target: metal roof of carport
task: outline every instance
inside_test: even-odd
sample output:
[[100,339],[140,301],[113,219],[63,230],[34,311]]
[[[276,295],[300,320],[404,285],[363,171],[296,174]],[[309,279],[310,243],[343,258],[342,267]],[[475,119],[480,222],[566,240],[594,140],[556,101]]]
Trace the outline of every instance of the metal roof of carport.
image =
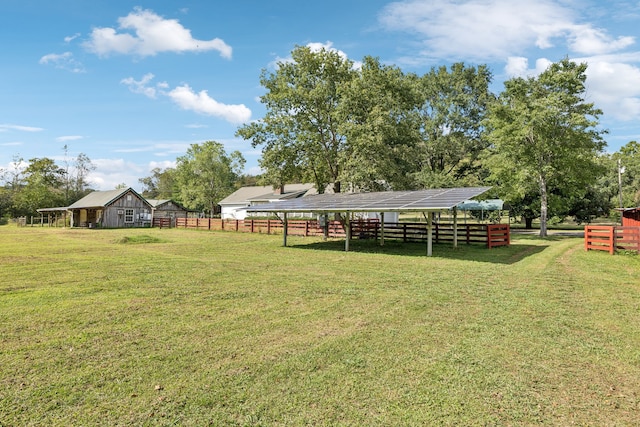
[[406,211],[439,211],[452,209],[464,201],[480,195],[487,191],[492,187],[461,187],[459,188],[431,189],[412,191],[394,191],[358,193],[319,194],[296,199],[256,205],[246,208],[250,212],[339,212],[373,212]]
[[[324,213],[353,212],[434,212],[455,209],[460,203],[487,192],[492,187],[462,187],[460,188],[432,189],[412,191],[395,191],[359,193],[320,194],[296,199],[257,205],[246,208],[249,212],[275,212],[284,214],[284,246],[287,246],[287,213],[308,212]],[[432,256],[432,213],[428,216],[427,237],[427,255]],[[349,215],[346,215],[346,228],[345,251],[349,251],[350,232]],[[454,246],[457,246],[457,225],[454,214]],[[384,237],[384,231],[380,232]],[[383,221],[381,227],[384,227]]]

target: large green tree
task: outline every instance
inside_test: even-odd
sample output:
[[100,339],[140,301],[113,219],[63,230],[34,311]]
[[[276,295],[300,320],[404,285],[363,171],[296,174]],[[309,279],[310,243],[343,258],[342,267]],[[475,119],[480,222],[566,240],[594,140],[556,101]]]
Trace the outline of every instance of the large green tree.
[[154,199],[170,199],[174,197],[174,193],[176,192],[175,183],[176,170],[173,168],[167,168],[163,169],[159,168],[155,168],[151,170],[151,175],[139,179],[139,181],[143,186],[142,195],[147,198]]
[[467,66],[463,63],[455,63],[449,68],[444,66],[432,69],[418,80],[420,100],[417,112],[417,135],[415,158],[416,177],[422,187],[441,187],[458,186],[462,184],[479,185],[479,156],[488,146],[484,131],[484,120],[488,107],[495,97],[488,89],[492,79],[492,74],[486,66]]
[[341,125],[338,130],[348,139],[344,150],[340,153],[342,168],[341,180],[349,183],[360,190],[374,191],[388,189],[405,189],[415,187],[411,172],[415,158],[415,143],[417,135],[413,113],[418,105],[420,96],[417,84],[418,80],[417,76],[411,74],[405,75],[398,67],[380,64],[377,58],[365,57],[361,68],[356,77],[341,87],[341,103],[338,108]]
[[207,141],[201,144],[191,144],[185,155],[178,158],[175,174],[176,185],[179,190],[177,196],[179,202],[189,209],[207,212],[211,215],[215,213],[218,202],[235,190],[235,184],[238,180],[245,164],[245,160],[239,151],[235,151],[230,154],[226,153],[222,144],[215,141]]
[[313,50],[308,47],[299,46],[292,51],[291,60],[279,61],[274,72],[262,71],[260,82],[267,92],[260,98],[266,109],[266,115],[259,121],[239,127],[237,134],[247,140],[251,140],[254,147],[262,147],[263,156],[260,164],[265,172],[263,178],[272,185],[277,186],[293,181],[313,182],[320,193],[331,183],[335,192],[340,192],[346,139],[340,132],[337,110],[342,98],[340,87],[353,79],[356,73],[353,68],[353,63],[335,50],[327,49]]
[[13,202],[17,211],[24,215],[31,215],[36,214],[37,209],[42,208],[62,206],[64,203],[64,196],[63,187],[65,171],[56,164],[54,160],[46,158],[36,158],[30,159],[27,166],[24,171],[24,184],[16,194]]
[[552,65],[537,77],[515,78],[505,81],[505,89],[491,106],[488,118],[484,123],[490,131],[488,136],[492,145],[488,162],[492,172],[492,177],[499,186],[506,199],[513,204],[534,194],[540,199],[540,236],[546,236],[549,205],[553,195],[551,188],[561,197],[568,194],[579,195],[602,173],[597,157],[604,147],[603,131],[598,128],[598,119],[601,111],[584,100],[587,64],[579,64],[565,59]]
[[[618,175],[621,186],[622,207],[633,207],[640,206],[640,144],[636,141],[630,141],[612,156],[615,163],[610,170],[615,172],[616,178],[616,182],[618,182]],[[621,202],[617,201],[614,205],[618,206]]]

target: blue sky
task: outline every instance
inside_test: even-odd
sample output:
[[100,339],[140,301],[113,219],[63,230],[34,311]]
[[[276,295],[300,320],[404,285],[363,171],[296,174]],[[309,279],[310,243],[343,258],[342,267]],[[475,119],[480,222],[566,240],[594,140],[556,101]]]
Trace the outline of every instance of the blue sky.
[[631,140],[640,140],[640,51],[639,36],[640,1],[543,0],[351,0],[311,2],[296,0],[177,1],[103,0],[0,0],[0,168],[11,171],[15,158],[50,157],[62,164],[66,143],[70,158],[85,152],[98,168],[89,176],[93,189],[108,190],[122,183],[140,190],[139,178],[147,176],[153,167],[172,167],[190,144],[213,140],[223,143],[227,151],[240,150],[247,160],[246,173],[258,173],[259,150],[252,149],[250,142],[235,138],[235,131],[242,123],[261,118],[265,112],[257,98],[264,93],[258,81],[261,69],[273,70],[276,61],[286,59],[297,44],[337,49],[356,62],[368,54],[411,73],[425,74],[432,67],[462,61],[470,65],[487,64],[494,74],[493,92],[502,91],[502,81],[513,76],[535,75],[551,63],[565,58],[588,63],[587,99],[603,110],[602,127],[608,129],[608,151],[613,152]]

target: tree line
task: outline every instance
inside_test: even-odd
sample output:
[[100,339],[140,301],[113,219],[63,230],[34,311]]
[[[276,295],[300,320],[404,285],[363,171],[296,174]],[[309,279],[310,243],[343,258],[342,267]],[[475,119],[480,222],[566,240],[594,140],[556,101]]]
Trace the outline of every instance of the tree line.
[[[150,198],[171,198],[191,209],[213,214],[219,201],[242,185],[264,184],[276,187],[295,182],[314,183],[319,192],[399,190],[486,185],[493,188],[488,196],[502,198],[509,204],[511,211],[531,226],[533,220],[540,219],[542,235],[546,235],[547,223],[570,216],[579,222],[589,221],[592,217],[609,215],[613,207],[640,205],[640,145],[633,140],[612,155],[604,152],[606,131],[600,128],[599,119],[603,112],[586,100],[586,66],[563,58],[536,77],[517,77],[506,81],[502,92],[495,94],[489,90],[493,76],[486,65],[470,66],[463,63],[434,67],[423,75],[405,72],[396,66],[381,63],[378,58],[365,57],[359,66],[338,52],[330,49],[313,50],[303,46],[293,49],[290,60],[280,61],[274,69],[261,71],[260,82],[265,91],[260,99],[265,108],[264,117],[238,127],[237,135],[263,151],[259,163],[263,172],[258,178],[242,174],[245,161],[240,152],[226,153],[222,144],[212,141],[191,145],[186,154],[177,158],[176,168],[156,169],[139,181],[144,186],[143,195]],[[8,180],[4,189],[16,187]]]
[[61,166],[55,160],[45,157],[26,160],[16,154],[13,159],[9,168],[0,170],[0,180],[4,183],[0,188],[0,219],[13,218],[23,216],[34,215],[39,208],[67,206],[80,199],[93,190],[89,187],[88,174],[95,169],[95,165],[86,154],[80,153],[74,157],[69,156],[67,144],[63,148],[64,155]]

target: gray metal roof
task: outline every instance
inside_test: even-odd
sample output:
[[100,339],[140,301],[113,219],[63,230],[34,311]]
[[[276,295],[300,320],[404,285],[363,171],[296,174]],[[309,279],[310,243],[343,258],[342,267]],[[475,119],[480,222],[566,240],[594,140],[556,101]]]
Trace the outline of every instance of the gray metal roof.
[[148,204],[148,202],[131,188],[127,188],[123,189],[119,189],[106,191],[95,191],[77,201],[68,207],[69,210],[76,209],[96,208],[105,207],[121,197],[128,192],[131,192]]
[[448,210],[467,200],[482,194],[492,187],[465,187],[461,188],[431,189],[414,191],[393,191],[362,193],[351,193],[323,194],[259,205],[246,208],[249,212],[363,212],[406,211],[433,211]]
[[314,187],[313,184],[285,184],[285,193],[281,194],[277,194],[274,190],[273,186],[251,186],[243,187],[239,189],[219,202],[217,203],[220,205],[227,205],[250,204],[250,201],[259,201],[266,200],[285,199],[293,195],[298,196],[301,192],[303,193],[310,190]]
[[172,200],[166,199],[146,199],[149,204],[155,208]]

